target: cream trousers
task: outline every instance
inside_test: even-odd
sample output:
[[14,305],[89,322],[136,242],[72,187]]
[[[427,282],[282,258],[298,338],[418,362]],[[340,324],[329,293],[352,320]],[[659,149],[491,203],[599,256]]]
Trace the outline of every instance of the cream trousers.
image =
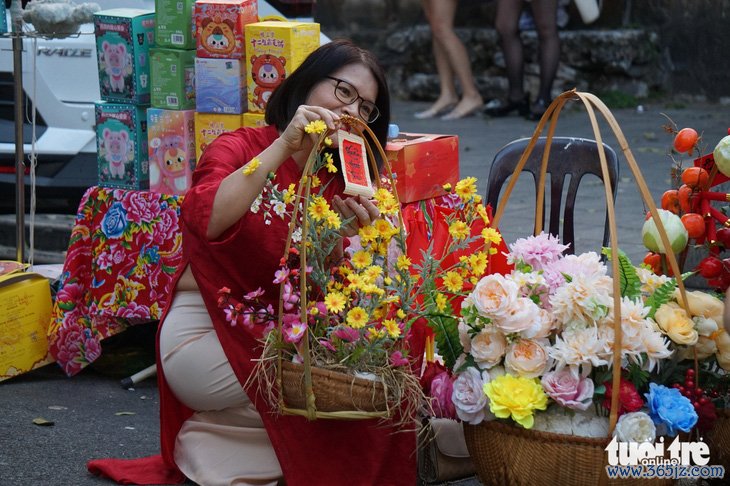
[[160,333],[160,354],[165,377],[170,387],[180,401],[197,412],[183,424],[176,441],[175,460],[179,468],[189,479],[204,486],[233,485],[276,485],[282,474],[278,461],[260,417],[236,377],[225,355],[199,291],[177,291]]

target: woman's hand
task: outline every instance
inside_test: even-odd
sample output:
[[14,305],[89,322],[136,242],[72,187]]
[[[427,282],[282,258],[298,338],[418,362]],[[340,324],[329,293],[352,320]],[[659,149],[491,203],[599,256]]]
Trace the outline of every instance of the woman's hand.
[[292,153],[298,152],[302,150],[311,150],[320,135],[317,134],[307,134],[304,129],[310,122],[317,120],[322,120],[330,130],[336,130],[340,116],[329,110],[318,106],[300,105],[289,124],[279,138],[280,143],[284,146],[284,148]]
[[333,207],[339,214],[343,220],[354,218],[352,221],[341,229],[341,234],[346,237],[351,237],[357,235],[360,227],[369,225],[380,216],[378,208],[368,199],[360,196],[350,197],[344,200],[338,196],[334,196],[332,203]]

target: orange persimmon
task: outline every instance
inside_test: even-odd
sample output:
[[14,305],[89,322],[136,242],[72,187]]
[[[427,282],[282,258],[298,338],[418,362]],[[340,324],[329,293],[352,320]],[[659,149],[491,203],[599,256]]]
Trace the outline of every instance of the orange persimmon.
[[693,212],[697,204],[696,198],[693,190],[689,185],[683,184],[678,190],[678,199],[681,210],[685,213]]
[[681,178],[683,183],[695,190],[700,190],[706,188],[709,182],[709,173],[704,168],[698,167],[688,167],[682,173]]
[[664,192],[661,199],[661,208],[667,210],[675,214],[679,214],[680,210],[678,195],[678,190],[672,189]]
[[705,233],[705,223],[704,218],[699,214],[690,212],[681,216],[681,221],[685,227],[688,233],[688,236],[693,239],[697,239],[703,237]]
[[691,154],[699,139],[697,131],[691,128],[682,128],[675,136],[674,143],[674,147],[677,152]]
[[643,260],[644,264],[648,265],[655,274],[660,275],[662,270],[661,259],[661,255],[657,253],[652,252],[648,252]]

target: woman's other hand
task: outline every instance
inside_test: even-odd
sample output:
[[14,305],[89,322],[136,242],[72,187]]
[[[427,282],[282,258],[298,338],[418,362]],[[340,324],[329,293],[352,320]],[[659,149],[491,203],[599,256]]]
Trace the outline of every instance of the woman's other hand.
[[308,105],[300,105],[294,116],[286,128],[281,134],[279,140],[283,147],[291,153],[298,152],[304,150],[310,151],[316,142],[319,136],[318,134],[309,134],[305,132],[305,127],[311,122],[317,120],[322,120],[330,130],[336,130],[340,117],[332,111],[321,107]]
[[348,224],[342,227],[341,234],[346,237],[351,237],[357,235],[360,227],[370,225],[380,214],[378,209],[373,202],[361,196],[349,197],[345,199],[335,196],[332,202],[334,208],[339,214],[343,220],[351,220]]

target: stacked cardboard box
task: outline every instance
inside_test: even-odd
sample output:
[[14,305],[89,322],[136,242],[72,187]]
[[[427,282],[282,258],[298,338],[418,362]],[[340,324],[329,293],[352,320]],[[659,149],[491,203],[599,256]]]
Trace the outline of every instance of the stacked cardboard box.
[[94,19],[101,96],[102,100],[95,105],[99,186],[132,189],[147,189],[149,185],[146,109],[150,102],[150,48],[154,46],[154,34],[155,16],[151,10],[122,8],[102,11],[95,14]]

